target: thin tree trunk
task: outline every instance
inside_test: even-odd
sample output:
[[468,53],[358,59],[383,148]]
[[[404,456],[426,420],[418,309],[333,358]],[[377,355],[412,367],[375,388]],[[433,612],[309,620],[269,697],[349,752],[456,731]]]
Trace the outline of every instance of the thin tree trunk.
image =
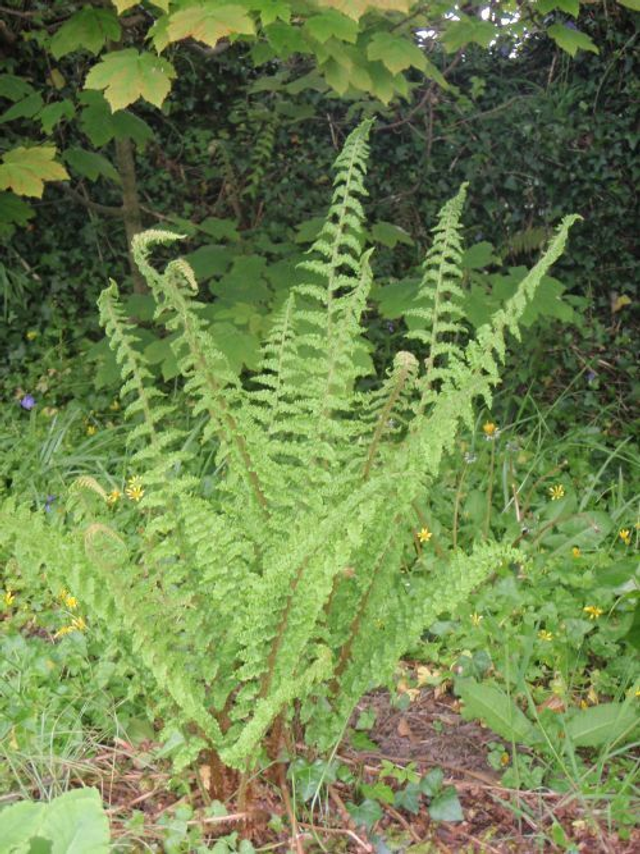
[[133,237],[143,230],[141,211],[137,189],[134,154],[131,139],[127,137],[122,139],[116,139],[116,153],[117,165],[122,184],[122,207],[128,250],[129,259],[133,281],[133,289],[135,293],[143,294],[148,293],[148,288],[143,277],[135,264],[131,251],[131,242]]

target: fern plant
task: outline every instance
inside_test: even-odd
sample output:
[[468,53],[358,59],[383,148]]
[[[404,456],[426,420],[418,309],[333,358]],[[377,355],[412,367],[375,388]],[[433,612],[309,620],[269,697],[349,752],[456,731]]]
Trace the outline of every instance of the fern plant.
[[242,768],[257,752],[269,730],[296,710],[310,739],[323,743],[336,736],[362,693],[388,679],[399,657],[442,612],[453,609],[502,562],[520,560],[519,552],[504,544],[480,541],[469,555],[457,550],[439,559],[406,560],[416,525],[414,503],[435,485],[443,455],[452,450],[459,425],[472,425],[475,398],[490,404],[509,332],[518,335],[518,321],[546,272],[562,252],[573,217],[563,221],[542,258],[521,283],[516,295],[469,341],[461,311],[461,217],[465,188],[443,207],[424,266],[419,300],[412,314],[423,326],[411,335],[427,350],[424,365],[410,352],[400,352],[379,386],[365,392],[360,381],[367,372],[363,318],[372,281],[369,250],[364,249],[364,200],[370,121],[350,134],[337,160],[332,200],[326,222],[304,267],[307,282],[294,288],[278,314],[263,347],[260,372],[243,385],[207,332],[193,272],[185,260],[174,260],[161,272],[149,260],[154,247],[171,245],[180,237],[167,231],[149,230],[134,239],[133,254],[157,301],[156,317],[174,336],[175,351],[194,412],[207,414],[204,440],[216,444],[220,477],[214,496],[204,499],[189,472],[189,458],[173,407],[156,387],[135,345],[135,332],[122,309],[114,282],[99,297],[101,319],[121,367],[134,467],[144,479],[145,532],[132,540],[108,516],[98,483],[84,480],[77,489],[97,492],[96,509],[86,504],[71,532],[18,506],[4,507],[0,536],[26,570],[78,591],[96,616],[129,635],[135,655],[170,702],[176,720],[192,735],[194,749],[208,744],[228,766]]

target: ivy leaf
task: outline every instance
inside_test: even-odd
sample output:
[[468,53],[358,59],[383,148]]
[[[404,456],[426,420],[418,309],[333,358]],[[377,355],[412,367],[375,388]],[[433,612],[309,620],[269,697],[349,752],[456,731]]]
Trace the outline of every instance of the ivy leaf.
[[422,50],[414,43],[407,39],[395,36],[388,32],[379,32],[374,34],[367,48],[367,55],[370,60],[380,60],[394,75],[410,67],[414,67],[424,71],[426,67],[426,58]]
[[356,825],[363,826],[368,830],[372,828],[374,824],[382,818],[383,814],[381,807],[377,802],[368,799],[363,801],[359,806],[352,803],[347,803],[346,808]]
[[354,44],[356,42],[359,28],[357,22],[339,12],[330,9],[319,15],[315,15],[311,17],[306,21],[305,28],[310,34],[317,41],[323,44],[332,37]]
[[38,115],[38,118],[46,135],[50,134],[55,126],[64,118],[72,119],[75,113],[75,108],[72,102],[65,98],[64,100],[55,102],[45,106]]
[[460,822],[464,821],[464,817],[461,805],[455,788],[453,786],[445,788],[442,793],[432,800],[429,805],[428,810],[431,819],[438,821]]
[[85,84],[86,89],[104,90],[105,97],[109,103],[113,112],[124,108],[142,98],[157,107],[161,106],[171,87],[171,81],[176,75],[174,67],[167,61],[151,53],[140,53],[132,48],[108,53],[104,59],[89,72]]
[[70,178],[64,166],[54,160],[57,149],[53,146],[35,146],[30,148],[20,147],[10,150],[3,155],[0,167],[0,190],[10,189],[19,195],[41,198],[45,181],[64,180]]
[[430,798],[438,796],[441,792],[444,778],[444,774],[441,768],[438,767],[434,768],[421,778],[419,785],[421,792]]
[[486,49],[497,34],[496,26],[490,22],[465,16],[458,21],[451,22],[447,27],[442,37],[442,42],[448,52],[454,52],[469,43],[477,43]]
[[420,800],[421,792],[418,783],[408,783],[404,789],[395,792],[394,805],[415,815],[419,814],[420,808]]
[[330,7],[358,21],[368,10],[393,11],[408,13],[413,0],[316,0],[316,5],[323,7]]
[[87,50],[94,55],[98,54],[108,41],[118,41],[121,34],[121,29],[116,16],[111,10],[86,6],[62,25],[51,39],[50,51],[56,60],[77,50]]
[[103,156],[97,153],[74,147],[64,152],[64,159],[76,172],[94,182],[101,176],[116,183],[120,183],[120,177],[117,171],[110,161]]
[[556,43],[559,47],[573,57],[575,56],[578,50],[586,50],[598,54],[599,50],[589,36],[571,27],[561,24],[554,24],[548,28],[547,33]]
[[35,213],[32,207],[22,199],[10,192],[0,192],[0,233],[6,233],[6,226],[14,224],[22,226],[26,224],[29,219],[33,217]]
[[219,6],[211,3],[202,3],[174,13],[170,16],[167,33],[170,42],[178,41],[187,38],[192,38],[213,47],[222,39],[234,35],[249,35],[254,33],[255,29],[253,21],[242,7],[234,5]]
[[34,88],[25,80],[18,76],[10,74],[2,74],[0,77],[0,96],[9,100],[15,103],[35,92]]

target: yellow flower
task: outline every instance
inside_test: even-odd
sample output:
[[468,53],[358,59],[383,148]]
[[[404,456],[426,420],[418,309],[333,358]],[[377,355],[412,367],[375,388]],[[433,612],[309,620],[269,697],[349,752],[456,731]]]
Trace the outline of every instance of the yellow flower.
[[96,434],[98,429],[96,425],[90,424],[92,425],[87,426],[86,431],[87,436],[92,436]]
[[583,699],[581,699],[579,705],[582,710],[586,709],[589,707],[587,702]]
[[71,595],[66,595],[64,601],[65,604],[69,609],[73,610],[77,607],[78,603],[77,598]]
[[62,637],[75,631],[75,628],[72,626],[64,626],[54,634],[54,638]]
[[33,341],[37,338],[39,334],[38,331],[34,330],[29,330],[26,334],[25,336],[28,341]]
[[419,531],[417,535],[420,543],[425,543],[429,542],[433,535],[426,526]]
[[553,641],[553,634],[546,630],[540,630],[538,633],[538,638],[543,641],[548,642]]
[[577,559],[581,557],[581,551],[579,547],[575,546],[572,549],[572,553],[573,557]]
[[631,534],[629,529],[621,529],[619,532],[619,537],[627,547],[631,544]]
[[563,485],[559,484],[549,488],[549,494],[552,501],[559,500],[565,496],[565,490]]
[[494,437],[497,433],[498,429],[497,425],[493,422],[486,422],[482,428],[485,435],[488,438]]
[[70,595],[66,588],[62,588],[58,594],[58,599],[62,601],[63,600],[64,600]]
[[139,502],[144,495],[145,491],[142,486],[142,479],[138,476],[133,476],[128,479],[126,490],[125,488],[125,493],[129,499],[135,502]]
[[483,616],[478,614],[479,613],[475,612],[474,613],[470,615],[470,619],[473,625],[477,627],[478,627],[483,619]]
[[640,688],[635,690],[635,696],[636,698],[640,698]]
[[6,590],[3,597],[4,604],[9,607],[14,603],[15,599],[15,594],[10,590]]
[[504,766],[508,765],[510,761],[510,757],[508,752],[504,751],[501,755],[500,760],[501,765]]
[[114,506],[118,502],[121,497],[121,492],[115,487],[107,496],[106,501],[109,506]]
[[589,605],[584,607],[582,611],[588,614],[590,620],[596,620],[604,613],[603,609],[593,605]]
[[119,401],[116,399],[114,399],[108,408],[112,411],[119,411],[121,407]]
[[71,623],[73,628],[78,631],[84,631],[86,628],[86,623],[82,617],[78,617],[72,619]]

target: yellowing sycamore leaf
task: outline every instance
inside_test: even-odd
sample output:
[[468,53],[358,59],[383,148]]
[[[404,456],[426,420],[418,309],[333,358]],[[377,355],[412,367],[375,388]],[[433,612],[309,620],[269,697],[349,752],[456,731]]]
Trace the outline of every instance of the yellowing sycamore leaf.
[[45,181],[62,180],[70,178],[64,166],[54,160],[57,149],[53,146],[38,146],[29,148],[21,147],[8,151],[3,155],[0,167],[0,190],[10,189],[18,195],[41,198]]
[[239,34],[246,35],[255,33],[255,27],[253,21],[242,7],[234,5],[217,6],[212,3],[202,3],[171,14],[167,28],[167,35],[170,42],[174,42],[187,38],[192,38],[213,47],[223,38]]
[[117,8],[118,15],[122,15],[126,11],[134,6],[138,4],[138,0],[112,0],[113,5]]
[[363,16],[368,10],[389,11],[394,11],[407,13],[415,0],[316,0],[317,5],[323,7],[329,7],[335,9],[343,14],[356,20]]
[[113,112],[124,108],[141,98],[160,108],[171,87],[171,81],[175,76],[175,70],[169,62],[151,53],[140,53],[133,48],[108,53],[100,63],[92,68],[86,79],[85,88],[102,90]]

